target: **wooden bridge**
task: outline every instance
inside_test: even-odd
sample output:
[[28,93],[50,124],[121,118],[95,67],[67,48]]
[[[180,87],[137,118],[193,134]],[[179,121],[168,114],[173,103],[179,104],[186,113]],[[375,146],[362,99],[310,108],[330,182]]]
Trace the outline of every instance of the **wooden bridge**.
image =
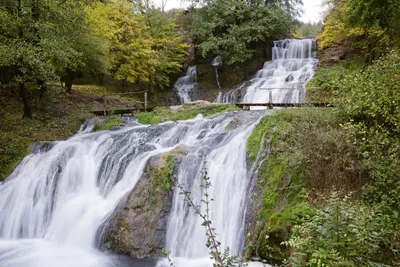
[[333,105],[329,103],[274,103],[268,102],[270,103],[235,103],[235,105],[243,109],[244,110],[250,110],[251,107],[266,107],[270,109],[272,109],[275,107],[323,107],[333,107]]
[[[328,107],[332,107],[334,106],[330,103],[325,103],[321,102],[311,103],[303,102],[305,103],[275,103],[273,102],[273,98],[272,91],[275,90],[297,90],[300,88],[261,88],[258,90],[265,90],[269,92],[267,92],[269,101],[266,103],[246,103],[238,102],[240,103],[235,103],[236,106],[240,107],[244,110],[251,110],[251,107],[266,107],[270,109],[272,109],[275,107]],[[305,95],[303,98],[302,95],[303,92],[300,89],[299,94],[299,99],[305,98]],[[314,87],[312,88],[307,88],[310,90],[320,89],[321,88]]]
[[[103,102],[103,110],[95,110],[91,112],[97,116],[104,116],[113,114],[125,114],[137,112],[145,112],[150,111],[153,109],[148,107],[148,91],[141,91],[137,92],[117,93],[102,95],[101,98]],[[122,109],[107,109],[107,97],[114,96],[136,95],[138,94],[143,94],[143,101],[129,101],[129,104],[139,104],[143,107],[132,106],[131,108],[126,107]]]
[[[100,98],[103,100],[103,110],[96,110],[91,112],[97,116],[116,114],[125,114],[139,112],[144,112],[151,111],[154,109],[148,106],[148,102],[147,91],[141,91],[139,92],[117,93],[104,95]],[[272,109],[275,107],[287,108],[294,107],[334,107],[331,103],[294,103],[272,103],[272,90],[281,89],[294,90],[299,88],[261,88],[261,90],[268,90],[269,102],[263,103],[244,103],[240,102],[238,103],[234,103],[236,106],[241,108],[244,110],[251,110],[251,107],[267,107],[268,109]],[[123,96],[124,95],[133,95],[135,94],[143,94],[143,101],[130,101],[130,103],[137,104],[141,104],[140,107],[136,106],[131,108],[113,109],[107,109],[107,99],[105,98],[115,95]],[[315,88],[308,88],[311,89],[317,89]],[[299,95],[299,99],[302,97]],[[230,102],[226,104],[231,104]]]

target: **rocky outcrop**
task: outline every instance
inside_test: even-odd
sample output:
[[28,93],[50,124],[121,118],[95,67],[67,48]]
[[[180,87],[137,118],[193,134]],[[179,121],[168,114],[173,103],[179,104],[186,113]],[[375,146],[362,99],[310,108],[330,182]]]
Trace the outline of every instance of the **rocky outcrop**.
[[353,59],[356,55],[357,54],[355,50],[351,45],[351,41],[347,41],[340,44],[333,44],[329,47],[323,50],[318,51],[318,59],[320,67],[329,67],[336,64],[342,60],[344,60]]
[[172,203],[173,193],[171,189],[172,177],[173,173],[179,165],[181,155],[185,153],[185,147],[179,147],[168,153],[150,158],[148,162],[144,173],[141,178],[120,209],[112,218],[104,237],[103,248],[109,251],[119,254],[141,259],[145,258],[149,258],[162,255],[162,250],[165,246],[166,232],[168,216]]

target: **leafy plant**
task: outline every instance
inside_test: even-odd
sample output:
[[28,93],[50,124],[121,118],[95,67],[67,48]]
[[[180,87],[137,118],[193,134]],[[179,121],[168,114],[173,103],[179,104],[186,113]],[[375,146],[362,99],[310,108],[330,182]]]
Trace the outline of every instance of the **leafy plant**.
[[380,203],[384,199],[394,209],[399,210],[400,202],[400,193],[398,185],[400,178],[400,160],[398,156],[400,153],[400,112],[399,108],[400,102],[400,87],[398,81],[400,78],[400,53],[393,51],[386,56],[378,60],[364,71],[355,73],[347,76],[341,81],[340,88],[342,92],[342,104],[340,107],[341,114],[346,118],[347,122],[344,126],[351,136],[351,141],[357,147],[358,154],[366,168],[370,171],[371,182],[365,189],[365,198],[370,202]]
[[[325,207],[318,210],[310,219],[306,220],[301,225],[294,226],[290,240],[283,243],[295,250],[290,259],[292,266],[386,266],[391,263],[387,261],[387,253],[396,255],[399,244],[399,240],[396,232],[399,230],[396,222],[399,215],[395,212],[388,215],[384,207],[368,207],[361,204],[353,203],[350,195],[341,196],[338,192],[332,192],[330,198],[326,200]],[[386,254],[382,251],[386,249]]]

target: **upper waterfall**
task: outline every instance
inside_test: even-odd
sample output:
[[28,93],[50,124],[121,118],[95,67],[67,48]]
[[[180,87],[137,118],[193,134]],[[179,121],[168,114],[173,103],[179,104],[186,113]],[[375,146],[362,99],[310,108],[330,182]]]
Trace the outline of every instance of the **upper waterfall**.
[[183,104],[188,103],[194,100],[192,96],[191,95],[196,92],[194,92],[196,88],[196,79],[197,73],[196,66],[190,66],[187,70],[186,75],[178,79],[174,86],[174,90],[176,90],[178,94],[180,99],[180,103]]
[[221,93],[216,101],[222,103],[227,102],[262,103],[297,103],[302,102],[305,98],[305,86],[310,81],[314,74],[314,70],[315,60],[313,52],[315,48],[315,39],[287,39],[285,40],[275,41],[272,51],[272,60],[265,63],[263,68],[257,72],[255,76],[249,81],[226,93]]

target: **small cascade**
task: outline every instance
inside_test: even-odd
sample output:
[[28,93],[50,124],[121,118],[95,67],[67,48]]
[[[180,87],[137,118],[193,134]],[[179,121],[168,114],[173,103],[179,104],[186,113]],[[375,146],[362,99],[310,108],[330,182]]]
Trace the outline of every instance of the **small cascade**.
[[222,66],[222,57],[220,56],[215,57],[212,61],[211,64],[213,67],[214,65],[216,76],[216,82],[218,86],[219,90],[220,89],[222,88],[220,84],[218,68],[221,66]]
[[180,103],[183,104],[188,103],[194,100],[192,96],[195,94],[196,89],[197,85],[196,81],[197,73],[196,66],[190,66],[187,71],[185,76],[179,78],[175,84],[174,86],[174,90],[176,90],[178,94],[180,99]]
[[[287,39],[285,40],[275,41],[272,51],[272,60],[265,63],[263,69],[259,70],[254,77],[245,84],[238,87],[238,88],[226,93],[219,97],[218,102],[235,102],[258,103],[298,103],[304,101],[305,97],[305,86],[310,81],[314,74],[315,58],[313,51],[315,50],[315,39],[309,39],[295,40]],[[245,95],[242,94],[243,87],[245,87]]]

